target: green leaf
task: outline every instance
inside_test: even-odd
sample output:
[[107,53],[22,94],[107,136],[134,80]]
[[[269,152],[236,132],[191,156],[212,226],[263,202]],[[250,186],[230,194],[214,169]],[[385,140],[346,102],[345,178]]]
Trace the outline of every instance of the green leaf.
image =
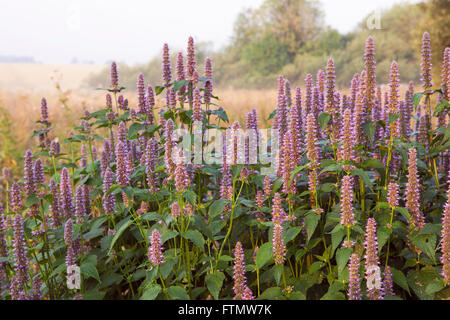
[[40,200],[38,196],[34,194],[31,194],[31,195],[27,197],[25,205],[27,209],[28,208],[38,203]]
[[174,266],[175,266],[178,261],[178,256],[172,257],[174,256],[166,256],[164,259],[164,263],[159,266],[160,272],[163,279],[166,279],[172,271]]
[[177,80],[179,81],[175,81],[173,84],[174,91],[176,92],[183,87],[183,86],[188,85],[189,82],[186,80]]
[[272,287],[267,289],[256,299],[259,300],[272,300],[281,296],[282,295],[282,291],[281,288],[277,287]]
[[305,223],[307,234],[308,241],[309,241],[313,234],[317,226],[320,219],[321,215],[316,214],[315,212],[310,212],[312,213],[307,214],[305,218]]
[[212,218],[213,218],[219,215],[223,212],[223,210],[229,201],[225,199],[221,199],[214,201],[210,207],[209,208],[209,217]]
[[283,239],[284,243],[287,243],[292,240],[301,232],[302,228],[302,226],[296,226],[298,227],[293,227],[288,229],[284,232],[283,233]]
[[270,120],[276,116],[277,110],[276,108],[274,111],[272,111],[267,120]]
[[320,125],[322,130],[326,130],[324,129],[326,128],[328,123],[331,119],[331,115],[325,112],[322,112],[318,117],[318,121]]
[[445,284],[443,280],[444,279],[436,278],[429,283],[428,284],[425,289],[425,293],[430,295],[440,291],[441,290],[445,288]]
[[350,257],[352,253],[352,248],[346,248],[342,247],[338,249],[336,253],[336,259],[338,267],[338,273],[340,274],[344,269],[347,264]]
[[435,234],[429,235],[423,235],[412,233],[411,232],[410,240],[411,238],[411,243],[428,255],[433,261],[434,263],[436,262],[435,255],[435,250],[437,238]]
[[396,211],[400,213],[407,221],[411,221],[411,218],[409,213],[407,209],[402,207],[395,207],[394,211]]
[[108,255],[110,255],[111,251],[113,248],[115,244],[120,237],[127,228],[133,223],[132,220],[128,220],[124,225],[122,225],[113,238],[111,242],[110,248],[108,252]]
[[354,175],[358,175],[363,181],[367,190],[372,190],[372,183],[367,173],[361,169],[357,168],[353,169],[352,168],[351,173]]
[[392,229],[385,226],[380,226],[377,231],[378,245],[378,250],[380,253],[382,249],[388,240],[392,232]]
[[282,275],[284,266],[285,265],[275,264],[272,269],[273,274],[275,281],[277,285],[280,285]]
[[339,291],[344,289],[342,284],[340,283],[334,283],[329,287],[328,292],[319,300],[344,300],[346,299],[345,295],[341,292]]
[[189,297],[186,292],[185,289],[179,286],[172,286],[166,289],[170,297],[176,300],[189,300]]
[[381,209],[385,209],[390,208],[389,203],[385,202],[377,202],[376,207],[375,205],[374,210]]
[[379,160],[375,159],[369,159],[365,161],[362,163],[362,167],[364,168],[368,168],[383,169],[385,168],[384,164],[382,164]]
[[145,129],[145,125],[140,123],[133,123],[128,130],[127,137],[127,138],[131,140],[136,138],[139,131],[140,131]]
[[188,230],[188,231],[183,233],[182,235],[185,239],[189,239],[190,240],[198,247],[203,251],[204,251],[204,244],[205,242],[203,237],[201,233],[197,230]]
[[208,274],[205,279],[206,280],[206,284],[209,291],[216,301],[217,300],[219,299],[219,294],[222,287],[225,276],[222,272],[218,271],[216,271],[216,272],[212,274]]
[[423,93],[421,92],[417,92],[419,93],[415,93],[412,98],[413,102],[415,108],[417,108],[417,107],[419,104],[423,96]]
[[165,88],[164,86],[155,86],[155,94],[158,95],[162,93]]
[[272,242],[265,242],[258,250],[256,256],[256,269],[260,269],[272,258],[273,254],[273,246]]
[[86,276],[91,277],[95,279],[100,283],[101,282],[97,269],[95,265],[89,262],[87,263],[85,263],[80,266],[80,273]]
[[[340,224],[335,228],[336,231],[331,233],[332,245],[332,252],[334,252],[338,246],[339,246],[346,234],[346,229]],[[338,228],[337,231],[336,228],[337,228]]]
[[167,241],[176,237],[179,233],[177,231],[173,230],[166,230],[163,234],[161,240],[163,245],[166,241]]
[[407,280],[405,276],[401,271],[391,267],[392,278],[394,282],[395,283],[399,286],[405,290],[410,294],[411,294],[409,288]]
[[444,101],[438,104],[435,108],[433,115],[437,117],[438,116],[443,112],[441,111],[448,110],[446,111],[450,110],[450,103],[446,100],[444,100]]
[[373,141],[374,136],[375,132],[375,124],[377,124],[373,121],[369,121],[363,124],[363,128],[365,132],[369,139],[369,141]]
[[141,300],[155,300],[161,291],[161,286],[158,284],[152,284],[146,287],[145,287],[144,291],[140,299]]
[[393,114],[389,113],[388,120],[388,124],[389,126],[394,122],[400,117],[400,114]]
[[290,181],[291,183],[296,175],[297,175],[303,170],[309,166],[309,164],[304,164],[306,165],[296,167],[293,171],[290,177]]

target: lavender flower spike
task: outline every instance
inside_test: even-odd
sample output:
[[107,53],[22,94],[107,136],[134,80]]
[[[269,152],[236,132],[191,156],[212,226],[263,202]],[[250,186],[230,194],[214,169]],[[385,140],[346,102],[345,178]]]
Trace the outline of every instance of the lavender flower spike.
[[432,57],[431,50],[431,43],[430,36],[428,32],[424,32],[422,40],[422,45],[421,52],[422,56],[421,71],[421,77],[422,85],[425,90],[427,90],[431,89],[432,85],[432,70],[431,55]]
[[243,300],[247,288],[245,272],[245,267],[244,254],[241,242],[239,240],[236,244],[234,251],[234,256],[233,277],[234,283],[233,287],[234,295],[234,300]]
[[359,256],[355,253],[353,253],[350,258],[348,267],[349,271],[349,280],[348,299],[351,300],[361,300],[360,285],[360,277],[359,273],[360,261]]
[[23,292],[25,283],[29,280],[28,272],[29,268],[29,263],[28,259],[26,255],[26,241],[24,237],[24,233],[22,221],[22,218],[20,214],[16,214],[14,218],[13,232],[13,242],[14,264],[14,270],[17,282],[16,285],[18,292]]
[[423,214],[420,210],[420,202],[419,185],[419,181],[417,169],[417,152],[415,148],[409,148],[408,171],[408,181],[406,187],[406,195],[405,193],[406,201],[406,207],[411,215],[412,222],[414,227],[416,231],[421,230],[424,226],[425,222],[425,218]]
[[283,228],[281,224],[276,224],[274,225],[273,234],[273,255],[275,263],[275,264],[280,265],[284,263],[285,259],[286,251],[286,247],[283,241],[282,236]]
[[127,160],[127,153],[126,144],[122,142],[117,143],[116,152],[116,156],[117,178],[117,183],[121,186],[127,186],[129,183],[129,177],[127,168],[126,164]]
[[393,208],[397,207],[399,204],[399,186],[398,184],[394,182],[390,182],[388,186],[388,192],[387,199],[390,207]]
[[341,194],[341,200],[340,204],[341,208],[341,225],[348,227],[352,227],[355,223],[353,209],[353,180],[351,176],[347,175],[342,179]]
[[111,79],[111,85],[114,91],[119,91],[118,88],[119,82],[117,68],[116,62],[112,62],[111,67],[110,73]]
[[[441,258],[442,268],[442,275],[444,278],[447,285],[450,285],[450,186],[447,191],[447,200],[442,217],[441,245],[441,250],[442,254]],[[450,179],[449,177],[449,181],[448,185],[450,185]],[[448,176],[450,177],[450,171]]]
[[[376,222],[374,218],[369,218],[367,222],[365,238],[364,246],[365,250],[365,273],[366,279],[368,283],[368,290],[367,294],[371,300],[376,300],[382,298],[381,289],[381,282],[379,272],[378,248],[378,244],[376,232]],[[373,285],[369,287],[369,281]]]
[[151,245],[149,246],[148,255],[149,260],[155,265],[159,265],[163,263],[164,261],[164,257],[162,253],[163,248],[162,248],[160,232],[156,229],[154,229],[152,233],[151,240],[150,238]]
[[23,208],[22,203],[22,197],[21,193],[22,191],[20,185],[17,183],[13,183],[10,189],[10,198],[9,196],[10,202],[10,209],[12,212],[19,213],[22,209]]
[[41,101],[40,114],[41,112],[41,123],[48,123],[48,111],[47,102],[45,98],[42,98]]
[[72,216],[74,210],[73,201],[73,195],[71,181],[68,170],[65,166],[61,171],[60,193],[59,206],[61,211],[65,218],[68,218]]
[[390,266],[386,266],[384,273],[383,290],[383,296],[394,296],[395,294],[393,290],[393,283],[391,270]]
[[107,194],[111,187],[113,183],[114,178],[114,174],[113,173],[109,167],[107,167],[104,174],[103,185],[103,207],[107,215],[112,214],[114,213],[115,203],[115,199],[114,195],[110,193],[108,194]]
[[33,167],[33,156],[31,150],[27,150],[25,154],[24,163],[24,167],[25,191],[27,195],[28,196],[32,194],[36,193],[36,189],[34,176]]
[[170,60],[169,48],[167,43],[165,43],[163,47],[162,74],[163,81],[165,86],[168,87],[172,79],[171,67]]
[[193,37],[190,36],[188,40],[187,55],[187,66],[186,64],[187,70],[187,76],[189,80],[192,80],[194,76],[194,73],[196,69],[196,62],[195,53],[194,42]]

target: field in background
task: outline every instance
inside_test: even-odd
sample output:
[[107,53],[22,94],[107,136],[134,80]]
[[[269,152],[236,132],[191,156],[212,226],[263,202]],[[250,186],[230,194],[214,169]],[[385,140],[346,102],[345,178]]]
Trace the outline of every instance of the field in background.
[[47,91],[53,89],[53,83],[52,78],[57,78],[62,87],[69,89],[79,89],[90,74],[100,72],[104,67],[103,65],[86,65],[82,64],[64,65],[55,65],[16,63],[0,63],[0,89],[18,91],[31,90],[34,92]]
[[[86,78],[90,73],[104,66],[86,65],[73,65],[59,66],[35,64],[0,64],[0,163],[14,164],[24,153],[25,149],[30,147],[37,141],[30,138],[35,127],[35,122],[39,117],[41,97],[46,97],[49,108],[49,119],[53,124],[54,134],[62,140],[68,135],[68,131],[84,110],[94,111],[104,107],[105,101],[105,92],[83,86]],[[270,123],[267,119],[272,111],[276,108],[277,98],[277,90],[239,89],[230,89],[216,88],[213,93],[220,98],[214,103],[223,107],[227,111],[230,121],[239,120],[241,125],[245,125],[245,114],[252,109],[257,109],[260,127],[268,127]],[[137,99],[134,87],[122,93],[129,101],[131,107],[136,107]],[[157,99],[157,106],[161,106],[165,95],[161,94]],[[407,85],[402,85],[402,95]],[[388,89],[383,86],[383,90]]]

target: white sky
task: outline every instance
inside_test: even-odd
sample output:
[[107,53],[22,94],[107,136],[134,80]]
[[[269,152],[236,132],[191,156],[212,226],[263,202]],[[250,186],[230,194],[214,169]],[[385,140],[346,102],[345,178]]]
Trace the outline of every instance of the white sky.
[[[111,60],[130,63],[145,62],[160,52],[164,41],[173,49],[184,48],[190,34],[197,41],[213,41],[215,50],[226,44],[232,34],[233,24],[238,14],[243,8],[259,6],[264,0],[85,0],[0,0],[0,55],[30,56],[41,62],[48,63],[69,63],[74,58],[102,63]],[[325,14],[325,22],[343,33],[352,30],[362,18],[380,8],[388,8],[395,3],[401,3],[405,0],[320,0]],[[406,2],[420,2],[417,0],[411,0]]]

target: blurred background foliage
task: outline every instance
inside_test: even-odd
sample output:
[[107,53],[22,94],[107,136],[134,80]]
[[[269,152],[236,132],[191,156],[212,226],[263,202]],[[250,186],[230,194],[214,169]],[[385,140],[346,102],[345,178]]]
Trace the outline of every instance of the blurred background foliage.
[[[363,67],[363,54],[365,41],[370,34],[374,37],[376,46],[377,81],[386,83],[391,59],[396,59],[401,67],[400,73],[402,82],[420,81],[420,48],[423,31],[430,32],[432,42],[434,73],[438,77],[444,48],[450,45],[450,0],[430,0],[415,4],[403,4],[394,6],[380,14],[381,29],[368,30],[367,21],[371,16],[364,17],[356,28],[348,34],[342,34],[324,24],[324,15],[318,2],[307,0],[266,0],[259,8],[245,10],[239,14],[235,22],[233,35],[229,45],[213,52],[211,43],[197,43],[199,70],[203,70],[202,66],[205,56],[213,57],[214,77],[217,86],[229,88],[264,88],[273,87],[279,74],[285,75],[291,82],[302,84],[307,73],[314,73],[325,66],[328,58],[333,56],[337,71],[337,84],[341,87],[348,86],[354,73],[359,73]],[[128,88],[134,89],[138,73],[142,71],[150,83],[157,85],[161,76],[161,57],[155,57],[144,65],[128,66],[120,63],[121,82]],[[106,86],[109,80],[109,69],[105,68],[101,73],[93,75],[88,82],[89,86]],[[172,61],[175,66],[176,50],[172,50]]]

